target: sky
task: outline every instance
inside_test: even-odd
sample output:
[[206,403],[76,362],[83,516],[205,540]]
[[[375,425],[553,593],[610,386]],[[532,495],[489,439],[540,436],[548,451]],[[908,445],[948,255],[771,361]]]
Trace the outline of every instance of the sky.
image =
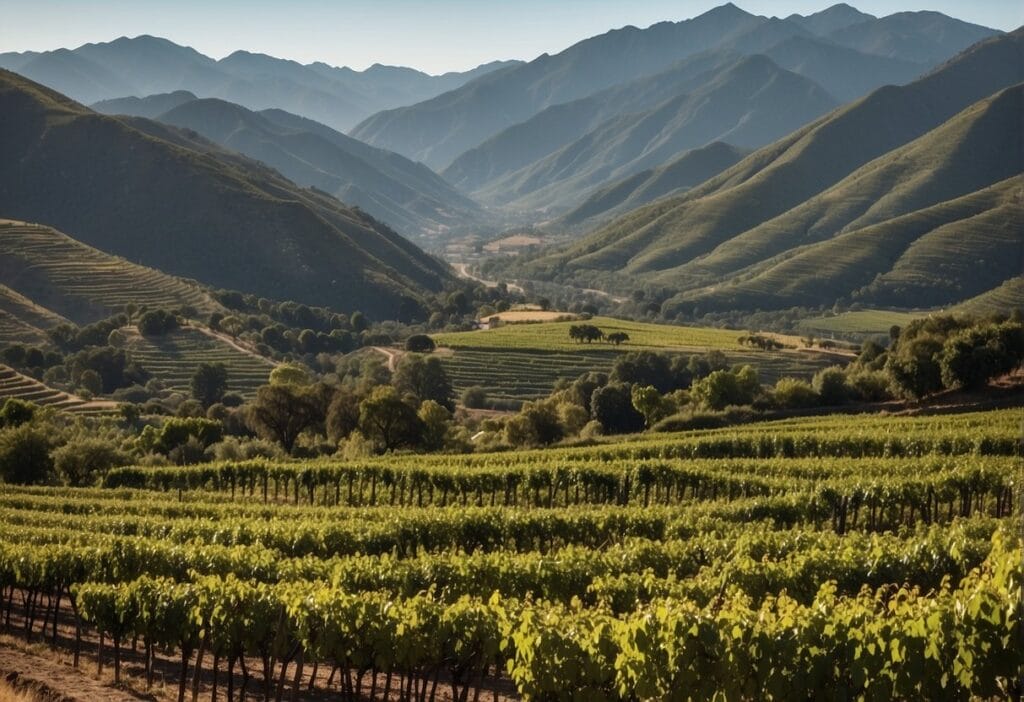
[[[104,2],[65,0],[0,0],[0,52],[65,48],[143,34],[162,36],[218,59],[241,48],[306,63],[318,61],[360,69],[376,63],[409,66],[432,73],[467,69],[495,59],[532,59],[543,53],[556,53],[582,39],[625,25],[644,27],[662,20],[678,21],[698,15],[726,0],[429,0],[108,0]],[[960,19],[1008,31],[1024,24],[1024,0],[849,0],[858,9],[879,16],[907,10],[936,10]],[[740,7],[754,14],[783,17],[792,13],[809,14],[833,4],[834,0],[806,1],[733,0]]]

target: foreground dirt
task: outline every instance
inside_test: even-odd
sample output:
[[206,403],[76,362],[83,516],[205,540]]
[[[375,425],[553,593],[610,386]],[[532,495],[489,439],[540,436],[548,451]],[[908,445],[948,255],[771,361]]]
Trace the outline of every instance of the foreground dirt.
[[10,641],[0,641],[0,676],[16,691],[28,693],[32,698],[48,702],[137,702],[141,699],[152,699],[112,687],[50,656],[36,655],[28,650],[12,647]]

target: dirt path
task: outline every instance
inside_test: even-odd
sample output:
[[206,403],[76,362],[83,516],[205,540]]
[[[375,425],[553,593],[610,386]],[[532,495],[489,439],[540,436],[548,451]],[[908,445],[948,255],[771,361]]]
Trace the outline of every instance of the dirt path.
[[41,656],[0,643],[0,676],[16,689],[28,691],[38,698],[47,702],[137,702],[141,699],[153,699],[148,696],[133,694],[107,685],[68,665],[48,657]]
[[398,359],[400,358],[401,354],[400,352],[385,347],[377,346],[370,347],[370,348],[386,357],[388,370],[393,373],[396,368]]
[[198,324],[194,322],[190,322],[187,326],[209,337],[220,341],[230,346],[236,350],[247,355],[264,362],[271,367],[276,367],[278,364],[274,361],[241,344],[229,335],[214,330],[208,327]]
[[[460,277],[478,282],[490,288],[497,287],[498,282],[483,279],[469,272],[467,263],[453,263],[452,266]],[[508,290],[524,294],[524,289],[516,283],[507,283]]]

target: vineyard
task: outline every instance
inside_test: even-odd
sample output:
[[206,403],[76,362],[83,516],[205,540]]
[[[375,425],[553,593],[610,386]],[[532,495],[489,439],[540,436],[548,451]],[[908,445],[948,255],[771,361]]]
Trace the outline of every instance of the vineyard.
[[221,338],[204,334],[200,329],[185,327],[160,337],[147,337],[130,328],[123,329],[126,336],[126,347],[131,358],[173,390],[189,393],[190,381],[200,363],[223,363],[227,370],[229,390],[245,397],[252,397],[258,387],[267,383],[269,375],[274,365],[271,361],[237,348]]
[[[472,386],[483,387],[490,399],[508,402],[520,402],[548,396],[559,379],[572,380],[590,371],[609,373],[616,357],[636,348],[626,344],[616,349],[603,345],[576,344],[574,350],[560,351],[460,347],[437,356],[451,379],[457,394]],[[762,382],[773,383],[783,376],[810,379],[818,370],[835,364],[835,358],[823,354],[788,352],[766,352],[743,350],[723,351],[728,364],[753,364],[757,366]]]
[[217,463],[190,467],[128,467],[111,470],[98,488],[5,487],[0,498],[0,612],[6,632],[60,647],[80,666],[112,667],[116,678],[171,699],[321,699],[325,692],[345,700],[788,700],[797,699],[934,700],[1017,699],[1024,665],[1019,410],[927,417],[821,417],[547,450],[468,455],[399,456],[359,461]]

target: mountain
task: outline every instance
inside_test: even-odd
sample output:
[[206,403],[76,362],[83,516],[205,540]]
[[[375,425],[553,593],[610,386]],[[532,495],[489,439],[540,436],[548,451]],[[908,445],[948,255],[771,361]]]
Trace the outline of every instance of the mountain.
[[884,85],[900,85],[910,82],[928,71],[930,64],[868,54],[821,39],[812,37],[794,36],[768,49],[764,53],[781,67],[812,80],[841,101],[848,102],[859,98]]
[[145,119],[105,117],[18,75],[4,71],[0,73],[0,110],[5,116],[5,128],[0,134],[0,211],[8,218],[46,223],[91,246],[171,274],[191,278],[213,286],[345,310],[360,309],[372,316],[394,318],[413,313],[417,299],[429,291],[438,291],[452,277],[449,269],[385,226],[329,196],[297,186],[269,168],[225,150],[195,135]]
[[376,111],[419,102],[458,87],[485,74],[512,66],[518,62],[491,62],[470,71],[433,76],[407,68],[375,65],[362,72],[320,63],[306,65],[261,54],[238,51],[218,61],[191,49],[158,37],[144,35],[133,38],[122,37],[110,42],[87,44],[72,50],[0,54],[0,67],[17,72],[85,104],[129,96],[139,97],[185,90],[202,97],[217,97],[258,110],[278,107],[325,123],[343,131]]
[[192,130],[218,144],[265,163],[299,185],[318,188],[349,204],[358,206],[376,218],[407,234],[425,236],[473,222],[480,214],[478,205],[460,194],[427,167],[395,154],[366,145],[326,126],[280,110],[268,110],[258,113],[218,99],[185,99],[190,93],[181,93],[108,101],[93,106],[97,111],[152,117],[167,124]]
[[90,108],[101,113],[111,115],[128,115],[156,119],[162,114],[184,104],[198,99],[195,94],[184,90],[171,93],[158,94],[141,97],[132,96],[102,100],[91,105]]
[[[645,29],[626,27],[584,40],[551,57],[546,54],[526,64],[493,73],[424,102],[375,114],[355,127],[350,134],[362,140],[424,162],[436,169],[448,168],[463,152],[478,146],[505,129],[529,119],[546,108],[584,98],[607,88],[661,72],[677,61],[709,50],[730,50],[747,55],[763,53],[794,37],[817,38],[863,53],[894,60],[895,76],[887,81],[879,72],[881,64],[869,69],[869,74],[887,82],[917,75],[979,39],[997,33],[940,15],[941,21],[924,12],[877,20],[868,15],[854,15],[840,7],[809,18],[764,18],[747,13],[730,3],[683,22],[661,22]],[[860,95],[855,83],[838,92]],[[907,64],[919,64],[921,69],[907,76]],[[900,37],[910,47],[907,52],[900,51]],[[808,65],[806,61],[790,58],[791,65]],[[837,51],[831,61],[843,59]]]
[[574,227],[597,218],[606,218],[615,213],[623,213],[675,192],[694,187],[732,166],[748,154],[749,150],[743,149],[721,142],[714,142],[704,147],[688,151],[674,160],[657,168],[640,172],[596,191],[581,204],[558,220],[561,226]]
[[723,50],[706,52],[681,60],[662,72],[617,85],[589,96],[546,108],[529,119],[505,129],[478,146],[461,154],[442,174],[446,180],[464,191],[472,192],[509,173],[524,167],[560,149],[614,117],[651,108],[681,94],[692,92],[711,79],[716,71],[733,65],[741,57],[737,53]]
[[646,111],[612,118],[551,155],[494,181],[473,194],[485,202],[508,205],[515,208],[551,211],[568,208],[578,203],[595,187],[665,163],[685,151],[720,140],[742,147],[758,147],[779,138],[836,107],[838,103],[815,83],[782,69],[761,54],[740,59],[726,69],[707,77],[705,83],[692,92],[678,95]]
[[993,31],[988,28],[954,19],[940,13],[931,11],[902,12],[878,19],[874,19],[840,28],[828,34],[828,38],[838,43],[865,53],[915,62],[933,64],[944,60],[950,56],[992,35]]
[[1024,142],[1019,125],[1024,109],[1024,84],[977,103],[924,136],[869,163],[824,192],[788,212],[723,243],[706,256],[660,274],[659,278],[692,276],[707,280],[737,279],[724,290],[714,286],[684,293],[666,305],[699,305],[705,308],[778,308],[805,303],[809,300],[846,297],[871,306],[940,307],[983,293],[1024,270],[1024,212],[1021,207]]
[[[757,151],[714,178],[682,194],[661,199],[618,218],[562,252],[550,254],[523,266],[526,273],[575,277],[581,281],[650,281],[682,292],[664,309],[684,313],[732,305],[764,309],[767,305],[830,304],[837,298],[822,282],[830,279],[822,261],[835,262],[847,255],[835,248],[814,267],[802,268],[803,281],[787,281],[784,288],[807,284],[800,295],[746,294],[745,283],[784,262],[811,244],[827,251],[827,242],[877,227],[904,226],[907,221],[932,221],[943,205],[995,186],[1021,171],[1019,89],[1005,90],[1024,81],[1024,29],[979,43],[923,78],[903,87],[885,87]],[[857,282],[857,290],[892,270],[883,266]],[[874,302],[897,299],[896,287],[869,295]],[[1002,252],[1001,261],[1020,266],[1020,259]],[[1012,199],[1012,184],[998,196]],[[918,298],[941,297],[934,289]]]
[[840,3],[819,12],[806,16],[795,14],[791,15],[785,19],[799,25],[816,35],[823,36],[850,26],[867,22],[878,19],[874,16],[863,12],[845,3]]

